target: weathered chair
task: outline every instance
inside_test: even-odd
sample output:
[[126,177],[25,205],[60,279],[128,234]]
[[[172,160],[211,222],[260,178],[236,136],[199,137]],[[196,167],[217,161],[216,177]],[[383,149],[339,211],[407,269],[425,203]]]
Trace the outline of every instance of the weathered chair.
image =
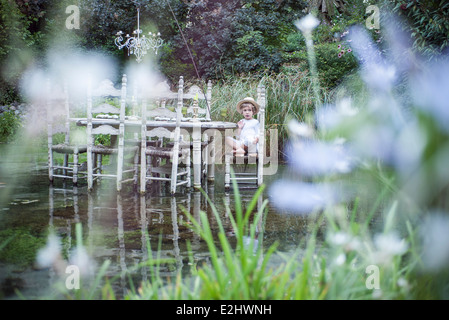
[[[182,112],[182,116],[181,121],[211,121],[210,110],[212,90],[212,85],[211,81],[208,82],[206,96],[198,85],[193,85],[188,88],[187,92],[183,92],[186,90],[183,76],[180,76],[178,84],[178,93],[170,91],[169,85],[165,82],[158,84],[153,90],[153,97],[157,103],[157,107],[147,111],[147,116],[151,116],[156,120],[170,120],[175,121],[176,115],[175,108],[180,105]],[[202,141],[200,147],[201,157],[202,161],[201,166],[202,176],[206,178],[208,171],[209,163],[215,159],[209,155],[214,149],[209,146],[213,146],[214,137],[209,134],[205,133],[201,136]],[[186,139],[182,142],[183,146],[188,144],[194,153],[192,139]],[[168,143],[168,146],[173,146],[173,143]]]
[[[170,182],[170,191],[172,195],[176,192],[177,187],[182,185],[191,186],[190,157],[190,146],[185,147],[181,139],[181,131],[180,127],[181,117],[181,101],[183,100],[178,99],[178,105],[176,109],[176,119],[172,130],[162,127],[148,128],[147,123],[148,119],[147,110],[147,97],[142,98],[142,106],[141,117],[142,117],[141,130],[140,183],[140,193],[146,193],[147,182],[158,181],[163,181]],[[159,143],[156,145],[149,143],[149,139],[156,139]],[[184,160],[184,166],[181,166],[180,160]],[[167,144],[167,141],[172,141],[172,144]],[[156,114],[152,113],[152,119]],[[181,94],[181,90],[177,93]]]
[[[156,120],[175,120],[176,116],[175,110],[179,104],[180,99],[182,103],[182,121],[188,121],[195,117],[199,121],[211,121],[210,109],[212,86],[211,80],[208,84],[206,96],[198,85],[191,85],[186,93],[185,91],[184,93],[185,87],[183,76],[180,76],[178,84],[178,92],[172,92],[167,82],[165,81],[158,84],[153,88],[151,88],[151,96],[157,108],[148,109],[147,116],[152,116],[156,118]],[[135,95],[140,95],[137,89]]]
[[[125,145],[125,115],[127,87],[127,78],[124,74],[122,78],[121,90],[115,89],[110,81],[104,81],[99,88],[93,91],[88,84],[88,94],[87,109],[88,113],[87,122],[87,154],[88,190],[92,190],[94,181],[100,178],[112,178],[116,180],[116,190],[121,192],[123,183],[132,181],[137,188],[138,170],[138,154],[139,146],[133,144],[129,145]],[[101,144],[95,143],[95,139],[100,136],[111,136],[111,144],[107,146]],[[109,156],[110,163],[112,168],[108,171],[103,164],[104,156]],[[108,102],[112,99],[118,99],[121,107],[117,107]],[[126,156],[131,156],[131,163],[128,163]],[[95,105],[93,107],[93,99],[96,98]],[[113,163],[114,158],[116,158],[116,164]],[[96,115],[95,122],[93,116]]]
[[[211,121],[210,111],[212,91],[212,84],[210,80],[208,81],[206,94],[206,96],[198,85],[193,85],[188,88],[187,92],[185,92],[185,86],[183,76],[180,76],[179,83],[179,95],[178,99],[182,102],[182,110],[185,110],[185,114],[184,121]],[[202,155],[201,157],[202,161],[201,166],[202,176],[207,177],[209,163],[214,158],[209,156],[209,145],[214,143],[213,137],[212,137],[205,132],[202,137],[201,147],[200,151]],[[189,141],[192,152],[193,150],[193,143]]]
[[[86,170],[82,168],[79,162],[79,155],[87,152],[87,144],[79,144],[71,137],[70,108],[67,86],[65,84],[62,92],[51,88],[50,80],[47,83],[47,113],[48,157],[48,170],[50,183],[53,184],[55,178],[69,179],[73,181],[73,185],[77,185],[79,178],[86,178]],[[62,134],[64,142],[56,143],[59,134],[60,139]],[[56,154],[64,155],[62,161],[58,161]]]
[[[229,189],[233,180],[241,184],[252,184],[257,187],[263,184],[263,170],[265,151],[265,109],[266,103],[265,88],[263,85],[259,85],[257,89],[257,103],[259,104],[260,108],[257,118],[259,122],[259,132],[258,136],[259,140],[257,153],[255,157],[247,154],[243,156],[234,156],[233,151],[227,146],[225,153],[225,190]],[[233,164],[243,166],[244,170],[240,171],[234,170],[234,174],[231,176],[231,167]]]
[[212,84],[210,80],[208,81],[206,95],[203,92],[199,86],[195,85],[190,86],[186,92],[184,92],[185,86],[183,77],[181,75],[179,82],[179,87],[183,89],[182,96],[183,103],[182,107],[186,110],[186,115],[191,117],[200,121],[211,121],[210,109],[212,92]]

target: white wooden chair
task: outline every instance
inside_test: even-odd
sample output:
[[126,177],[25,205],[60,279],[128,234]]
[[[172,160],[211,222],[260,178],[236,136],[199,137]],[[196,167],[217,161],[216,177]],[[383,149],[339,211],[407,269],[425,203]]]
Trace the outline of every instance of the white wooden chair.
[[206,95],[203,92],[199,86],[195,85],[190,86],[186,92],[184,92],[185,88],[184,80],[182,76],[181,76],[179,81],[179,85],[183,90],[182,96],[183,104],[182,108],[186,108],[186,115],[200,121],[211,121],[210,108],[211,102],[212,88],[212,84],[210,80],[208,81]]
[[[185,93],[185,86],[183,76],[180,76],[179,82],[180,94],[179,99],[182,103],[182,109],[187,111],[184,120],[197,121],[211,121],[210,109],[212,93],[212,84],[210,80],[208,81],[206,94],[206,96],[198,85],[191,85]],[[205,132],[202,137],[201,149],[202,157],[201,155],[202,163],[201,165],[202,169],[202,176],[206,178],[208,171],[209,161],[214,159],[214,157],[209,157],[209,144],[214,143],[213,137],[211,137]],[[191,150],[193,150],[193,145],[191,141],[190,144]]]
[[[191,85],[186,92],[183,76],[180,76],[178,84],[178,93],[170,91],[169,85],[165,82],[160,83],[153,89],[154,97],[157,102],[157,108],[147,111],[147,116],[151,116],[156,120],[176,120],[176,113],[172,104],[175,104],[176,107],[180,106],[182,111],[182,116],[181,121],[211,121],[210,110],[212,91],[212,82],[208,81],[206,96],[198,85]],[[213,137],[204,132],[202,139],[201,147],[202,171],[202,176],[206,177],[208,172],[209,162],[215,159],[209,155],[210,149],[209,145],[214,143]],[[190,141],[184,140],[183,146],[189,144],[192,152],[193,150],[193,144],[190,138]],[[168,146],[173,146],[173,144],[168,143]]]
[[[182,110],[182,121],[187,121],[195,118],[199,121],[211,121],[210,112],[212,85],[210,80],[208,84],[206,96],[198,85],[193,85],[185,92],[185,86],[183,76],[180,76],[178,84],[178,92],[172,92],[169,85],[166,81],[159,83],[156,87],[151,89],[152,93],[150,95],[154,102],[157,108],[149,108],[147,112],[147,117],[153,117],[157,120],[176,120],[176,113],[175,109],[179,106],[179,102],[182,102],[181,106]],[[135,95],[143,95],[136,90]]]
[[[88,191],[93,189],[94,180],[101,178],[111,178],[116,180],[116,190],[121,192],[123,183],[132,181],[137,188],[138,170],[138,154],[139,146],[133,144],[129,145],[125,145],[125,116],[127,85],[127,78],[124,74],[122,78],[121,90],[115,89],[110,81],[103,81],[99,88],[92,90],[90,84],[88,86],[88,94],[87,109],[88,113],[87,122],[87,160],[88,182]],[[111,145],[107,146],[99,144],[95,144],[95,138],[101,135],[111,136]],[[108,170],[103,166],[104,155],[108,155],[110,162],[116,155],[116,167]],[[115,99],[120,98],[120,108],[108,103],[108,99]],[[132,164],[127,162],[126,156],[131,156]],[[106,124],[111,121],[116,122],[116,125]],[[95,106],[93,106],[93,98],[97,98]],[[94,114],[97,118],[94,125]],[[103,119],[103,123],[97,119]]]
[[[244,156],[234,156],[233,152],[229,146],[226,147],[225,156],[225,189],[227,190],[231,187],[231,183],[234,179],[238,184],[252,184],[252,187],[257,187],[263,184],[263,170],[265,151],[265,111],[266,101],[265,88],[263,85],[259,85],[257,89],[257,100],[256,100],[260,107],[259,113],[256,115],[259,122],[259,143],[256,157],[245,154]],[[243,166],[243,171],[235,170],[233,175],[231,175],[231,167],[236,167],[235,165]]]
[[[181,131],[180,127],[181,119],[181,111],[182,99],[178,99],[178,105],[176,109],[176,120],[173,130],[170,130],[165,127],[159,127],[148,129],[147,124],[148,119],[147,102],[147,97],[142,98],[142,108],[141,115],[142,119],[141,130],[140,183],[140,191],[142,194],[146,192],[147,184],[153,181],[165,181],[170,183],[170,191],[172,195],[176,192],[177,187],[184,185],[190,188],[191,184],[190,155],[190,145],[186,147],[181,140]],[[156,145],[148,143],[149,139],[157,139],[160,144]],[[167,145],[166,141],[172,141],[173,143]],[[178,94],[181,94],[182,87],[180,88]],[[152,113],[152,118],[158,114]],[[180,163],[183,159],[184,165]]]
[[[77,185],[79,178],[86,178],[86,169],[82,168],[79,162],[79,155],[87,152],[87,145],[76,143],[71,135],[70,120],[70,106],[67,87],[65,84],[62,92],[51,88],[49,79],[47,82],[47,114],[48,158],[48,170],[50,183],[53,184],[55,178],[68,179],[73,180],[73,185]],[[58,136],[61,140],[61,133],[64,140],[60,143],[56,143]],[[57,154],[63,155],[63,159],[57,159]]]

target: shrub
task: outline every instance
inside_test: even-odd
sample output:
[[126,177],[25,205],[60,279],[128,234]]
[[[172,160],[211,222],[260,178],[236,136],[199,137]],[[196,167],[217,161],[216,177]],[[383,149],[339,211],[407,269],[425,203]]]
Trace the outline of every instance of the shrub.
[[317,67],[321,85],[327,88],[333,88],[341,82],[345,75],[356,69],[358,65],[356,59],[349,49],[335,43],[316,44],[316,53]]
[[14,113],[16,112],[9,110],[11,111],[7,111],[0,114],[0,142],[2,143],[11,141],[15,135],[19,127],[21,122],[19,116]]
[[447,18],[449,13],[449,3],[446,1],[404,1],[394,0],[388,3],[392,8],[393,12],[398,14],[398,16],[405,19],[405,23],[401,23],[402,29],[411,33],[414,42],[413,46],[425,55],[430,57],[433,55],[443,53],[449,46],[448,34],[449,30],[449,22]]
[[[318,73],[321,86],[328,89],[333,89],[339,84],[346,75],[357,69],[358,65],[356,58],[353,55],[350,48],[343,47],[337,43],[319,43],[315,45],[317,66]],[[292,52],[286,53],[284,56],[289,63],[293,63],[301,65],[308,66],[307,52],[304,46],[302,49]],[[343,54],[340,53],[344,50]]]

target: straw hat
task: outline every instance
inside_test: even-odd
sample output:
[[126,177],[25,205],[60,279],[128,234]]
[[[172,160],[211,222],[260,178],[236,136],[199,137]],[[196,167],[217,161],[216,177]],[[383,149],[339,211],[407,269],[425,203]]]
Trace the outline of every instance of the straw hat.
[[247,97],[242,100],[238,102],[236,107],[238,112],[241,113],[243,113],[242,112],[241,108],[242,104],[247,103],[251,103],[255,108],[254,114],[257,114],[259,111],[260,106],[259,105],[254,99],[250,97]]

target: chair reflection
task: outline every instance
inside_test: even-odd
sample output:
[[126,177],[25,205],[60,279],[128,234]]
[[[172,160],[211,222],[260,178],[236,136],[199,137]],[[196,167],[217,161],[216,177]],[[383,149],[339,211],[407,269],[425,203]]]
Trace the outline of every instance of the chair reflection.
[[[200,240],[193,230],[185,226],[186,219],[182,212],[181,206],[191,211],[191,198],[189,194],[182,198],[141,195],[134,193],[127,197],[117,192],[109,197],[100,193],[91,192],[86,194],[88,199],[87,210],[87,220],[88,238],[86,242],[89,251],[97,261],[112,260],[106,276],[117,276],[121,279],[119,286],[125,295],[129,276],[131,276],[134,283],[150,280],[151,267],[161,277],[173,277],[184,268],[184,261],[188,258],[184,240],[189,238],[192,244],[198,244]],[[198,200],[192,204],[201,203]],[[149,261],[157,262],[151,265]],[[193,210],[199,211],[199,207]]]
[[[79,196],[79,191],[77,186],[72,186],[72,189],[68,188],[64,180],[62,188],[57,188],[52,185],[49,185],[49,196],[48,200],[49,216],[49,223],[48,223],[50,232],[56,234],[61,238],[65,239],[61,248],[63,253],[69,253],[72,249],[72,237],[76,236],[72,231],[72,227],[77,223],[81,221],[80,215]],[[62,270],[57,270],[53,267],[51,269],[50,267],[49,282],[52,283],[56,277],[56,274]]]
[[[174,277],[179,273],[188,273],[192,267],[190,262],[196,265],[209,259],[209,252],[198,234],[190,227],[192,224],[182,210],[188,211],[196,220],[200,222],[200,211],[211,212],[206,197],[199,191],[187,193],[184,197],[176,197],[156,195],[143,195],[133,192],[128,194],[116,193],[106,194],[101,188],[89,193],[86,188],[49,188],[49,225],[64,241],[64,252],[68,253],[75,248],[75,224],[79,222],[83,224],[83,242],[89,255],[99,268],[107,260],[112,261],[104,276],[114,280],[110,283],[115,292],[124,296],[128,293],[130,278],[136,286],[151,279],[152,272],[165,279]],[[232,214],[232,196],[225,194],[225,202],[231,210],[225,210],[217,204],[224,199],[214,199],[214,193],[212,188],[208,194],[212,203],[216,204],[229,239],[233,241],[232,229],[228,214]],[[263,222],[259,220],[254,248],[262,246],[261,231]],[[213,229],[217,226],[214,215],[208,214]],[[258,208],[262,208],[262,197],[258,201]],[[243,196],[242,201],[247,202],[247,198]]]
[[[181,250],[180,245],[185,239],[193,239],[197,238],[192,229],[187,228],[184,214],[182,213],[181,206],[190,212],[190,192],[186,197],[181,199],[173,197],[150,197],[140,196],[140,217],[142,252],[145,256],[144,261],[148,261],[150,257],[147,255],[151,252],[153,261],[157,259],[161,262],[157,264],[161,267],[158,271],[159,275],[164,276],[173,276],[183,269],[184,264],[183,260],[188,257],[182,254],[186,249]],[[147,277],[148,268],[142,268],[142,275]],[[150,244],[150,250],[147,249]],[[175,263],[166,263],[170,261]]]

